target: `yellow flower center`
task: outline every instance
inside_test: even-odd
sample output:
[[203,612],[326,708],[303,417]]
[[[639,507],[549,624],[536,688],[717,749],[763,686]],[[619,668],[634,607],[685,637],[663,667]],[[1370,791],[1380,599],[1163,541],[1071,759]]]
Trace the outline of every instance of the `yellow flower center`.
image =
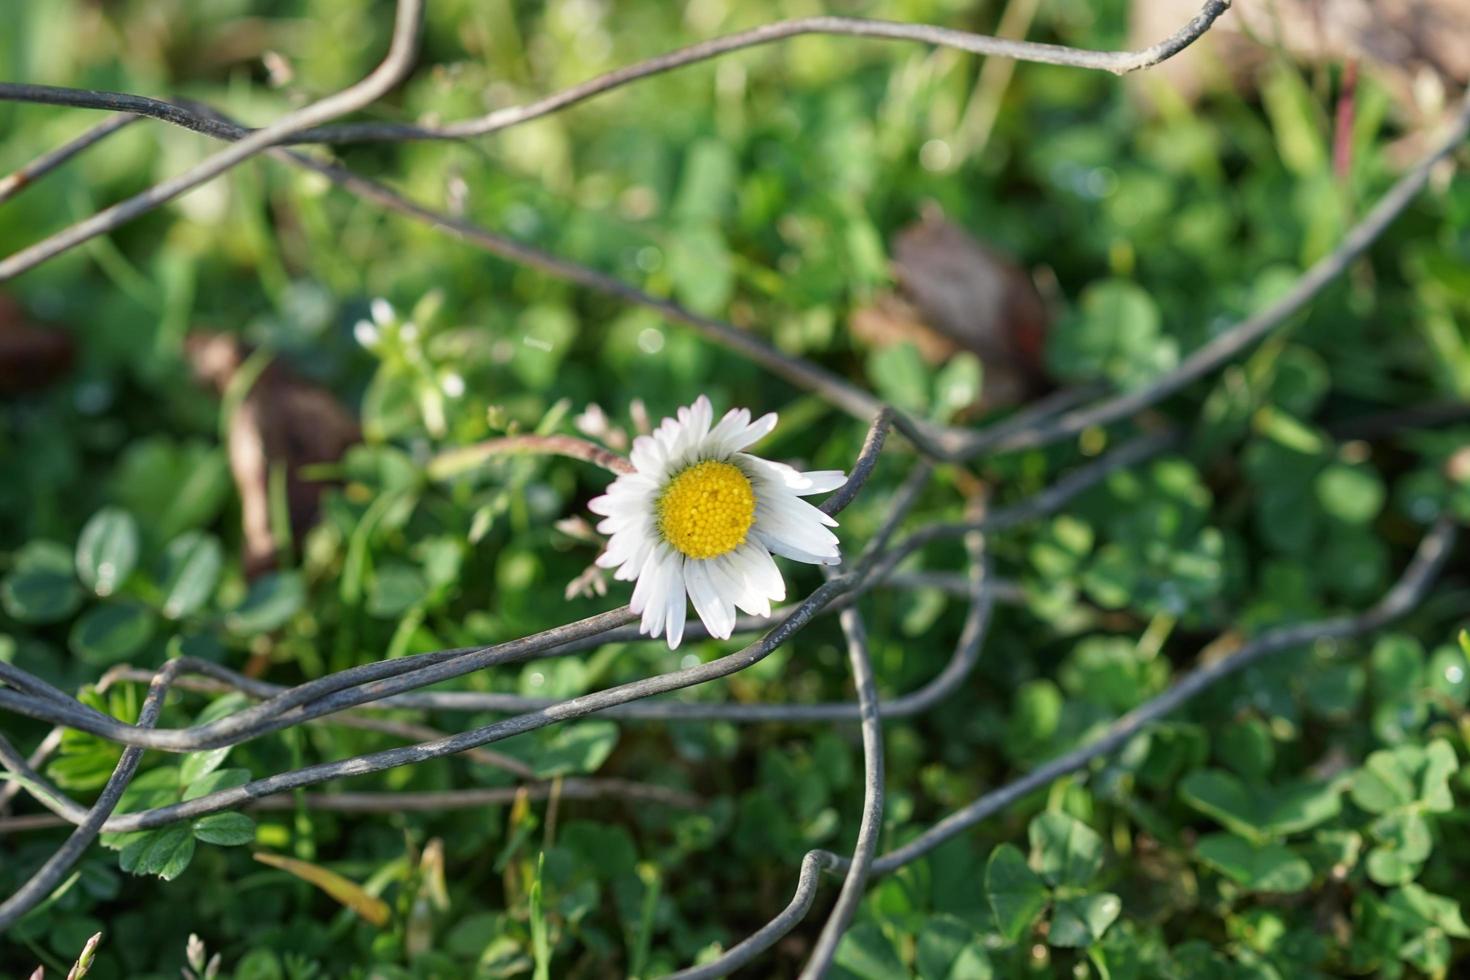
[[657,504],[658,522],[664,537],[672,546],[687,557],[698,559],[714,558],[734,550],[744,542],[755,517],[755,499],[751,482],[741,470],[730,463],[710,460],[697,463],[683,470],[669,482]]

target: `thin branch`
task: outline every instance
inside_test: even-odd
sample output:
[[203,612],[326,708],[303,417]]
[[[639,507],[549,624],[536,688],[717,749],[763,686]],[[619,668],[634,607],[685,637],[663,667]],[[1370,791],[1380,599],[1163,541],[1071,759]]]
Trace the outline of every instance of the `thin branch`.
[[884,811],[884,753],[882,724],[878,711],[877,693],[864,625],[855,607],[840,613],[840,621],[847,640],[849,657],[859,707],[864,767],[864,799],[858,834],[838,899],[801,974],[802,980],[818,980],[826,975],[840,942],[862,899],[871,864],[878,846]]
[[[1196,671],[1164,693],[1119,719],[1099,738],[984,796],[939,823],[911,842],[880,857],[871,865],[872,874],[887,874],[921,858],[966,829],[1057,780],[1117,750],[1149,724],[1164,717],[1223,678],[1272,653],[1331,638],[1345,638],[1370,632],[1409,612],[1421,602],[1452,549],[1456,537],[1454,521],[1443,517],[1429,530],[1398,583],[1374,606],[1363,614],[1269,630],[1227,658]],[[777,917],[715,962],[671,975],[680,980],[703,980],[726,976],[769,948],[799,925],[815,901],[818,871],[843,872],[851,868],[850,860],[823,849],[805,854],[793,899]]]
[[[7,929],[51,893],[94,840],[117,805],[142,759],[143,750],[139,748],[126,748],[112,774],[92,808],[63,845],[5,901],[0,903],[0,933]],[[172,677],[177,669],[175,661],[161,668],[153,682],[140,712],[139,725],[150,726],[156,722]]]
[[[342,777],[360,775],[458,753],[562,721],[571,720],[644,697],[702,683],[746,669],[768,656],[862,573],[859,569],[823,584],[798,606],[794,613],[757,642],[740,651],[711,662],[612,688],[458,734],[429,740],[417,745],[375,752],[340,761],[313,765],[187,801],[106,820],[122,791],[111,794],[111,783],[85,824],[122,832],[145,829],[222,810],[239,808],[261,798]],[[838,511],[866,481],[874,466],[859,456],[843,489],[850,491],[831,508]],[[881,414],[870,429],[862,453],[875,456],[881,451],[888,418]],[[164,685],[185,668],[209,670],[218,668],[182,658],[169,662],[159,677],[168,676]],[[127,740],[144,740],[156,718],[156,710],[144,718],[147,727],[122,726]],[[137,747],[127,749],[122,759],[136,767]],[[21,763],[0,753],[0,762],[13,769]],[[80,849],[69,849],[67,868],[80,854]],[[9,698],[29,698],[0,691]],[[55,869],[47,862],[48,876]]]
[[[244,809],[251,812],[296,810],[298,806],[316,812],[369,813],[438,812],[515,804],[518,799],[546,800],[556,791],[555,781],[549,780],[528,785],[456,790],[413,792],[365,792],[282,794],[255,800]],[[559,794],[564,799],[589,800],[617,799],[663,805],[678,809],[699,810],[706,804],[697,796],[664,786],[614,778],[563,778]],[[0,819],[0,835],[70,826],[77,821],[57,814],[33,814]],[[104,823],[103,832],[112,829]]]
[[1470,135],[1470,92],[1441,139],[1403,176],[1346,235],[1338,247],[1312,265],[1279,300],[1225,330],[1184,359],[1177,367],[1150,385],[1062,415],[1053,421],[998,438],[987,432],[974,433],[951,447],[956,455],[966,459],[985,451],[1012,450],[1038,447],[1066,438],[1092,427],[1109,424],[1155,404],[1226,363],[1294,316],[1363,254],[1407,208],[1425,186],[1434,167],[1453,153]]
[[[1341,247],[1314,265],[1281,300],[1215,338],[1154,384],[1035,426],[978,432],[944,429],[896,414],[893,425],[926,451],[945,459],[967,459],[987,450],[1007,450],[1039,446],[1072,436],[1086,428],[1111,422],[1157,403],[1239,353],[1292,316],[1357,258],[1410,203],[1426,182],[1429,170],[1461,143],[1470,127],[1470,101],[1468,97],[1446,140],[1415,166],[1347,236]],[[726,323],[692,313],[610,277],[497,236],[465,221],[416,205],[383,186],[298,154],[291,159],[328,177],[333,182],[386,207],[450,231],[495,254],[643,306],[696,328],[714,341],[739,352],[797,385],[819,393],[853,415],[870,416],[878,407],[876,399],[820,367],[782,355],[770,345]],[[237,138],[249,132],[216,119],[213,126],[200,125],[221,138]],[[0,98],[24,98],[37,95],[25,86],[0,86]],[[163,115],[174,121],[197,116],[172,105]],[[88,93],[80,93],[69,104],[89,105]],[[1148,55],[1172,53],[1169,41]],[[116,101],[101,100],[96,104],[117,109]],[[50,101],[60,100],[60,94],[49,91]]]
[[1181,444],[1182,434],[1175,429],[1138,436],[1095,460],[1069,473],[1039,493],[1013,506],[1001,508],[970,521],[930,524],[912,533],[883,555],[871,574],[883,575],[912,554],[935,541],[962,536],[973,529],[993,533],[1055,512],[1117,471],[1143,463]]
[[[455,139],[487,135],[535,120],[634,82],[734,52],[806,35],[825,35],[920,43],[1013,60],[1105,71],[1120,75],[1151,67],[1177,54],[1203,35],[1230,6],[1230,0],[1208,0],[1198,14],[1167,39],[1139,51],[1095,51],[988,36],[936,26],[830,16],[817,16],[781,21],[699,43],[620,68],[524,105],[496,110],[481,117],[435,126],[382,123],[351,123],[305,129],[287,135],[280,143],[345,143]],[[135,113],[178,125],[213,137],[232,138],[216,122],[170,102],[123,93],[0,82],[0,99]]]
[[811,908],[820,884],[821,872],[835,867],[837,856],[825,850],[812,850],[804,856],[798,875],[798,882],[792,898],[786,907],[764,926],[711,963],[682,970],[670,975],[668,980],[713,980],[724,977],[750,963],[799,925]]
[[116,827],[119,831],[143,830],[245,805],[255,799],[344,777],[357,776],[438,758],[559,723],[580,718],[656,694],[667,693],[734,674],[759,663],[805,625],[846,584],[837,578],[817,588],[798,608],[795,614],[754,644],[719,659],[574,698],[543,709],[505,719],[458,734],[412,746],[379,751],[336,762],[322,763],[252,781],[240,787],[218,791],[195,799],[117,818]]
[[413,64],[421,31],[424,0],[399,0],[390,48],[383,61],[364,79],[337,93],[285,114],[277,121],[246,136],[187,171],[100,212],[0,261],[0,284],[7,281],[53,257],[92,238],[108,232],[210,180],[292,134],[365,107],[385,95],[407,76]]
[[[24,762],[30,769],[38,769],[60,747],[64,728],[59,726],[52,729]],[[23,788],[18,781],[0,782],[0,814],[4,813],[11,799],[19,793]],[[0,736],[0,746],[4,743],[3,736]]]
[[1343,639],[1369,633],[1405,615],[1419,605],[1451,553],[1457,536],[1454,520],[1445,516],[1436,522],[1421,541],[1411,561],[1396,584],[1371,608],[1359,614],[1269,629],[1227,657],[1197,669],[1164,692],[1118,719],[1101,737],[1059,757],[949,816],[910,842],[883,856],[873,865],[876,873],[888,873],[926,854],[969,827],[1061,777],[1081,769],[1096,759],[1113,753],[1149,725],[1169,715],[1191,699],[1231,675],[1267,656],[1329,639]]
[[[0,708],[95,734],[121,744],[184,752],[231,745],[307,720],[453,678],[489,666],[516,662],[574,639],[603,633],[636,618],[626,607],[492,647],[458,649],[408,656],[347,669],[275,694],[270,686],[210,662],[186,657],[173,662],[179,669],[226,681],[267,700],[213,722],[185,729],[159,729],[130,725],[86,707],[22,671],[11,669],[20,683],[55,692],[45,697],[0,688]],[[892,417],[884,410],[874,420],[844,485],[836,490],[820,505],[825,512],[835,514],[848,505],[872,474]],[[854,574],[824,585],[825,600],[812,609],[801,604],[772,631],[774,636],[800,618],[802,625],[821,607],[861,579],[861,567]]]
[[119,114],[108,118],[67,143],[39,157],[9,175],[0,178],[0,204],[4,204],[39,179],[91,146],[123,128],[139,120],[139,116],[128,114]]
[[[435,227],[502,259],[650,310],[671,321],[689,326],[716,344],[736,352],[796,386],[814,392],[852,416],[868,419],[881,411],[891,411],[876,397],[817,364],[787,355],[762,338],[722,320],[696,313],[670,300],[654,296],[618,278],[489,231],[464,218],[440,212],[413,201],[381,183],[297,152],[277,150],[275,156],[321,175],[335,185],[392,212]],[[915,422],[894,412],[893,424],[925,446],[933,442],[934,426],[925,422]]]

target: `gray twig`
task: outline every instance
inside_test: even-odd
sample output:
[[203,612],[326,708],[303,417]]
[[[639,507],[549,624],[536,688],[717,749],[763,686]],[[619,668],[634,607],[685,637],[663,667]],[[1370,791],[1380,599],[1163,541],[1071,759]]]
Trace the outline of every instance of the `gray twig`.
[[[527,104],[499,109],[480,117],[434,126],[387,123],[352,123],[304,128],[284,136],[280,143],[345,143],[457,139],[487,135],[538,119],[637,81],[735,52],[804,35],[826,35],[919,43],[1012,60],[1105,71],[1121,75],[1158,65],[1186,48],[1205,33],[1230,8],[1230,0],[1207,0],[1199,13],[1168,38],[1139,51],[1095,51],[988,36],[936,26],[833,16],[816,16],[781,21],[699,43],[620,68]],[[0,82],[0,99],[134,113],[179,125],[210,136],[234,139],[217,122],[171,102],[123,93]]]
[[247,135],[191,169],[92,216],[0,262],[0,282],[4,282],[81,243],[112,230],[210,180],[289,135],[363,108],[382,97],[406,77],[413,65],[421,29],[424,0],[399,0],[390,48],[383,61],[365,78],[337,93],[290,112],[268,126]]
[[[1321,640],[1350,637],[1373,631],[1407,613],[1421,602],[1452,549],[1456,535],[1454,521],[1443,517],[1429,530],[1399,581],[1376,605],[1361,614],[1268,630],[1232,655],[1196,671],[1160,695],[1117,720],[1100,737],[987,794],[944,819],[912,841],[877,858],[871,865],[872,874],[887,874],[921,858],[966,829],[1057,780],[1122,747],[1149,724],[1164,717],[1201,692],[1248,665],[1268,655]],[[819,871],[845,872],[852,861],[826,850],[813,850],[804,856],[795,893],[787,907],[767,924],[715,962],[672,975],[683,980],[724,977],[745,964],[798,926],[814,903]]]
[[139,120],[139,116],[128,114],[119,114],[108,118],[67,143],[41,156],[5,177],[0,177],[0,204],[4,204],[43,176],[62,165],[76,155],[115,132]]

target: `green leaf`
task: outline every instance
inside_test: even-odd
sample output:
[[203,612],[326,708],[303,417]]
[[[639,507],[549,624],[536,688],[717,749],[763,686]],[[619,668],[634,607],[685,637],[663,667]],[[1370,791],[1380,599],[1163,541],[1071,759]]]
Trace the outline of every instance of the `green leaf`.
[[1026,758],[1041,752],[1055,736],[1060,726],[1064,704],[1064,697],[1052,681],[1043,678],[1026,683],[1018,690],[1013,711],[1007,726],[1006,749],[1015,758]]
[[1263,103],[1272,125],[1282,163],[1298,178],[1311,178],[1327,170],[1328,153],[1315,100],[1295,65],[1282,60],[1267,74],[1261,87]]
[[1345,523],[1354,525],[1365,524],[1375,518],[1382,508],[1386,494],[1381,478],[1368,467],[1334,463],[1318,474],[1314,484],[1315,494],[1323,510]]
[[[566,307],[547,304],[538,304],[523,311],[518,320],[518,331],[521,341],[516,347],[511,367],[521,381],[533,389],[544,389],[554,382],[560,367],[578,333],[579,325],[575,316]],[[439,388],[435,384],[429,390],[437,394]]]
[[893,945],[879,925],[871,922],[862,922],[851,928],[842,938],[835,955],[836,964],[862,980],[891,980],[908,976],[908,972]]
[[1405,745],[1372,753],[1353,777],[1351,791],[1353,802],[1370,813],[1383,814],[1417,803],[1423,803],[1430,811],[1445,812],[1453,808],[1453,800],[1447,781],[1459,768],[1458,759],[1451,745],[1443,739],[1437,739],[1424,748],[1414,745]]
[[170,619],[180,619],[197,611],[212,597],[222,569],[223,559],[221,544],[214,536],[197,531],[189,531],[174,540],[165,548],[158,581],[162,594],[162,613]]
[[697,312],[710,315],[720,312],[730,300],[734,289],[734,264],[727,244],[718,227],[704,221],[685,223],[673,233],[666,253],[668,271],[673,281],[675,292],[682,303]]
[[992,980],[994,972],[984,946],[983,936],[973,927],[958,917],[947,915],[935,915],[925,920],[917,939],[916,966],[920,980]]
[[982,391],[983,369],[981,361],[972,353],[966,351],[957,353],[948,359],[935,375],[933,387],[936,416],[940,421],[947,421],[955,414],[968,408],[979,400]]
[[1229,724],[1218,734],[1217,749],[1222,761],[1240,775],[1248,779],[1262,779],[1269,775],[1275,761],[1275,746],[1268,725],[1260,718],[1250,717]]
[[71,554],[63,547],[52,542],[38,540],[27,543],[15,556],[13,569],[0,585],[0,602],[8,614],[21,622],[34,623],[52,623],[67,618],[79,607],[83,594],[76,581]]
[[236,635],[248,636],[270,632],[282,626],[300,611],[305,601],[305,587],[300,575],[294,571],[266,574],[252,583],[243,602],[225,616],[225,626]]
[[682,221],[723,221],[732,205],[739,176],[739,168],[730,144],[720,139],[706,138],[693,143],[686,155],[678,191],[672,210],[673,215]]
[[401,562],[388,562],[375,569],[372,584],[369,590],[366,607],[369,614],[381,618],[394,619],[423,601],[428,592],[428,585],[422,572],[414,566]]
[[[232,746],[225,746],[193,752],[186,755],[180,766],[180,783],[189,786],[216,770],[232,750]],[[218,698],[199,713],[196,724],[203,725],[217,721],[244,708],[250,702],[242,693],[231,693]]]
[[1418,797],[1429,811],[1436,812],[1449,812],[1454,809],[1454,801],[1449,786],[1449,779],[1459,771],[1458,755],[1449,741],[1441,738],[1433,740],[1425,749],[1425,758]]
[[152,613],[144,607],[131,603],[108,603],[91,608],[76,621],[69,635],[69,646],[79,658],[94,666],[109,666],[124,661],[143,647],[151,639],[154,629],[154,618]]
[[195,821],[192,826],[192,831],[195,838],[203,842],[223,846],[236,846],[251,843],[255,838],[255,822],[245,814],[236,812],[224,812],[210,815]]
[[75,558],[77,573],[83,583],[98,595],[105,597],[113,594],[132,572],[136,566],[139,549],[139,535],[136,523],[130,514],[117,508],[105,508],[96,513],[84,526],[78,541]]
[[1379,847],[1372,850],[1365,862],[1365,867],[1371,880],[1378,884],[1388,886],[1405,884],[1412,882],[1422,868],[1421,864],[1409,861],[1405,856],[1394,850]]
[[1134,282],[1122,279],[1111,279],[1092,283],[1081,294],[1078,313],[1062,318],[1048,344],[1048,356],[1055,371],[1064,378],[1086,380],[1104,377],[1125,388],[1138,387],[1173,367],[1178,362],[1178,346],[1174,338],[1163,335],[1161,312],[1152,295]]
[[1032,819],[1028,830],[1033,856],[1043,877],[1054,887],[1084,887],[1090,884],[1102,864],[1103,846],[1101,837],[1083,822],[1063,812],[1045,812]]
[[1452,899],[1436,895],[1417,885],[1407,885],[1389,897],[1390,905],[1412,912],[1424,921],[1443,930],[1447,935],[1462,939],[1470,938],[1470,928],[1464,920],[1459,903]]
[[1231,834],[1214,834],[1201,837],[1195,848],[1200,859],[1243,887],[1253,891],[1283,893],[1300,891],[1311,882],[1312,872],[1307,862],[1290,848],[1280,843],[1253,844],[1250,840]]
[[1034,925],[1037,917],[1048,900],[1049,892],[1042,878],[1030,868],[1019,848],[1009,844],[1002,844],[995,849],[987,862],[985,876],[985,890],[998,930],[1010,941],[1015,942]]
[[917,414],[923,413],[929,404],[929,370],[916,346],[908,341],[893,346],[875,350],[869,353],[866,364],[868,376],[880,395],[897,408]]
[[144,832],[129,842],[121,851],[119,863],[122,870],[137,875],[156,875],[166,881],[172,881],[186,869],[192,859],[195,848],[195,839],[188,824],[180,823],[166,827]]
[[1222,770],[1195,770],[1181,781],[1179,791],[1182,798],[1197,809],[1209,815],[1237,834],[1258,840],[1274,836],[1283,836],[1311,828],[1337,815],[1341,808],[1341,786],[1332,782],[1295,782],[1273,786],[1247,786],[1235,776]]
[[590,773],[599,768],[613,750],[619,738],[619,727],[612,721],[594,720],[563,726],[547,737],[511,740],[504,746],[506,752],[526,761],[535,771],[538,778],[550,778],[561,775]]
[[1086,947],[1100,940],[1108,928],[1117,918],[1121,910],[1121,900],[1115,895],[1108,892],[1091,895],[1059,898],[1056,903],[1047,940],[1050,945],[1060,947]]
[[185,530],[207,526],[220,511],[231,492],[231,478],[225,452],[221,447],[200,441],[175,442],[166,437],[154,437],[133,442],[123,454],[110,483],[120,503],[158,540],[172,540]]
[[1390,634],[1381,637],[1374,645],[1370,658],[1370,686],[1375,700],[1381,703],[1393,702],[1416,692],[1421,684],[1426,660],[1422,645],[1412,637],[1400,634]]
[[180,791],[179,770],[173,766],[162,766],[146,771],[134,778],[122,795],[117,812],[132,812],[178,802]]
[[188,783],[182,797],[184,801],[190,801],[218,791],[242,786],[251,781],[251,772],[243,768],[231,768],[213,771]]
[[1428,679],[1430,687],[1437,693],[1462,707],[1470,703],[1470,660],[1459,648],[1446,645],[1437,649],[1432,656],[1428,668]]

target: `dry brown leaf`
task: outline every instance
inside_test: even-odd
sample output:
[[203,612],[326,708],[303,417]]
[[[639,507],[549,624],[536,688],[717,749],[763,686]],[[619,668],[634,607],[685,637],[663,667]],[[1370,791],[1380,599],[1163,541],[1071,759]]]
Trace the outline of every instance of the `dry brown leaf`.
[[962,349],[976,354],[984,365],[983,407],[992,408],[1024,402],[1046,388],[1044,348],[1048,317],[1046,307],[1025,270],[992,246],[982,243],[933,206],[925,209],[920,220],[902,229],[892,242],[893,268],[899,293],[880,294],[873,303],[852,313],[850,325],[855,337],[878,349],[907,341],[915,344],[926,360],[937,365]]
[[0,294],[0,395],[13,395],[45,388],[70,369],[74,358],[74,344],[69,334],[41,327],[30,320],[17,302]]
[[[271,527],[269,485],[273,468],[284,468],[291,532],[299,538],[316,521],[321,493],[329,483],[301,478],[303,467],[339,461],[347,448],[361,440],[360,424],[328,391],[297,376],[277,360],[264,369],[229,420],[228,452],[233,476],[240,496],[246,574],[253,577],[274,568],[279,548]],[[197,378],[223,395],[252,351],[236,336],[197,331],[186,339],[186,355]]]

